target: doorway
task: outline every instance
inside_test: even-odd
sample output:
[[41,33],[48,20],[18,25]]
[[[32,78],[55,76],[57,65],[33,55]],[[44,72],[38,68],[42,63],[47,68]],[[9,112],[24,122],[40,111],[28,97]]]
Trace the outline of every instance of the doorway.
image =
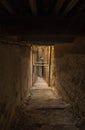
[[33,45],[32,48],[32,85],[34,85],[34,84],[38,78],[42,78],[43,79],[47,82],[48,86],[52,85],[50,84],[51,76],[52,71],[51,73],[52,67],[51,69],[52,65],[52,50],[53,46],[48,46],[42,45],[38,46],[40,45]]

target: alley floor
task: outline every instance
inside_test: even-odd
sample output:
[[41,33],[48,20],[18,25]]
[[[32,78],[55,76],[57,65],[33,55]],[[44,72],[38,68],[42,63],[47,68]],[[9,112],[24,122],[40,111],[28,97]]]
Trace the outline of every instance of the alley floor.
[[55,96],[52,90],[42,78],[38,78],[38,79],[34,85],[31,89],[31,94],[30,98],[25,101],[21,107],[17,109],[16,116],[16,122],[13,127],[12,129],[15,130],[78,130],[75,125],[75,120],[72,114],[72,112],[70,104],[66,104],[62,99],[62,98],[57,95]]

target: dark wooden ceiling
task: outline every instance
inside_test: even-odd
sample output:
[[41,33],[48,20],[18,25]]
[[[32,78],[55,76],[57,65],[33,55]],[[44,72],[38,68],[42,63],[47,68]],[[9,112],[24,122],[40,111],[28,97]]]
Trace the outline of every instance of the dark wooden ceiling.
[[14,30],[16,34],[18,31],[19,33],[28,32],[28,29],[31,34],[31,32],[38,33],[58,33],[62,34],[66,33],[67,34],[69,33],[76,34],[74,33],[83,34],[85,33],[85,0],[0,0],[0,23],[1,31],[5,30],[4,29],[4,28],[8,30]]
[[10,15],[15,16],[29,16],[33,15],[38,16],[49,15],[64,16],[68,17],[81,15],[85,15],[85,0],[0,0],[0,16],[6,16]]

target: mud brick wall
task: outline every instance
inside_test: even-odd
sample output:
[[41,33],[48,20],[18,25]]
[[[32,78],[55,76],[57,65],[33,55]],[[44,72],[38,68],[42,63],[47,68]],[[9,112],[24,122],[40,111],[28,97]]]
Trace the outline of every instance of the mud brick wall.
[[37,71],[38,67],[35,65],[37,61],[37,46],[32,46],[32,84],[33,86],[36,81],[38,76],[37,75]]
[[85,118],[85,38],[78,38],[73,42],[75,43],[67,43],[59,44],[55,45],[55,63],[54,67],[55,73],[54,71],[55,79],[55,87],[57,91],[58,91],[60,95],[62,95],[65,100],[70,102],[73,105],[74,113],[80,117],[81,118]]
[[31,86],[32,85],[31,80],[31,51],[30,53],[31,47],[29,46],[19,45],[11,44],[11,45],[7,43],[3,44],[4,43],[0,42],[0,130],[8,130],[14,114],[15,113],[15,109],[19,106],[26,97],[27,96],[29,96],[29,89]]
[[50,67],[49,69],[50,59],[50,46],[44,46],[44,62],[47,64],[43,66],[43,77],[48,84],[49,86],[49,79],[50,81],[49,76],[49,71]]

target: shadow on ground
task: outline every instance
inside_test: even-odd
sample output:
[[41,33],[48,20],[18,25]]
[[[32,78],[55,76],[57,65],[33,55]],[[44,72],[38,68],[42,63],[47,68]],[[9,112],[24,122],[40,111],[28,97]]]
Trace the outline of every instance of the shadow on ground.
[[72,111],[70,104],[67,104],[63,101],[61,100],[63,99],[57,96],[57,98],[52,91],[51,88],[49,88],[43,79],[39,78],[35,84],[31,89],[31,95],[30,99],[28,99],[23,103],[21,107],[16,110],[15,122],[12,126],[11,130],[80,130],[75,126],[75,122],[76,122],[73,116]]

